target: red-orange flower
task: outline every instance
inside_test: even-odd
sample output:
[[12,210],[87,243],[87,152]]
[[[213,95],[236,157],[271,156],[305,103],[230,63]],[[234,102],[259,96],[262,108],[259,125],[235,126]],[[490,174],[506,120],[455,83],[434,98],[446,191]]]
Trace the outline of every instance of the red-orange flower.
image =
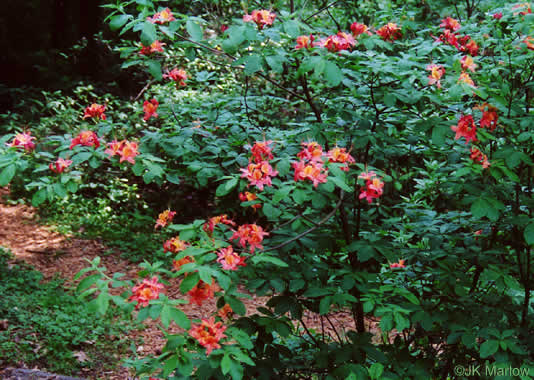
[[35,148],[35,143],[32,141],[36,138],[32,136],[31,137],[31,132],[27,132],[23,133],[20,133],[16,134],[12,142],[5,145],[21,149],[23,149],[28,152],[34,150]]
[[173,68],[172,70],[162,76],[165,78],[169,78],[174,81],[176,82],[176,87],[181,86],[185,86],[186,84],[185,80],[186,81],[188,77],[187,73],[182,69]]
[[512,9],[524,9],[520,12],[515,12],[514,15],[521,14],[519,15],[524,15],[532,13],[532,9],[531,8],[530,3],[521,3],[512,7]]
[[[257,199],[257,195],[253,193],[246,191],[243,193],[239,193],[239,198],[241,202],[245,202],[252,201]],[[258,203],[250,206],[251,207],[254,209],[258,209],[262,207],[262,204]]]
[[470,70],[471,72],[475,72],[477,66],[474,62],[473,58],[470,56],[463,56],[461,60],[461,64],[462,70]]
[[144,279],[142,283],[135,286],[132,290],[132,295],[129,299],[129,301],[137,301],[136,309],[139,309],[141,306],[144,307],[148,306],[150,300],[158,299],[160,292],[164,289],[164,285],[158,282],[158,278],[155,276],[150,279]]
[[276,14],[271,12],[267,10],[255,10],[250,14],[245,14],[243,17],[243,21],[248,22],[255,22],[260,30],[267,25],[272,25],[276,17]]
[[189,333],[192,337],[198,341],[200,345],[206,348],[206,356],[210,355],[211,352],[215,349],[221,348],[219,341],[223,338],[225,338],[224,331],[226,330],[226,326],[222,326],[222,322],[215,322],[214,316],[207,319],[202,319],[201,325],[193,325]]
[[390,264],[390,268],[393,269],[400,268],[398,269],[405,268],[406,268],[405,261],[406,260],[399,260],[399,262],[398,263],[394,263]]
[[176,20],[171,11],[169,8],[165,8],[165,9],[159,12],[157,12],[152,16],[154,17],[148,17],[147,20],[148,21],[152,23],[161,24],[159,25]]
[[186,264],[195,262],[194,258],[190,256],[185,256],[184,258],[177,260],[173,260],[173,270],[178,271],[180,270],[182,266]]
[[154,228],[156,229],[159,227],[164,227],[168,225],[172,220],[174,217],[176,213],[175,211],[170,211],[172,210],[168,209],[159,214],[159,215]]
[[218,258],[217,262],[221,264],[222,268],[225,270],[237,270],[239,266],[246,266],[245,257],[240,256],[234,251],[232,246],[228,246],[227,248],[221,248],[217,253]]
[[402,33],[399,27],[398,27],[396,23],[389,23],[379,28],[376,32],[376,34],[380,36],[383,40],[392,42],[393,41],[402,37]]
[[223,319],[228,319],[232,317],[233,313],[233,311],[229,304],[225,304],[223,307],[218,310],[218,315]]
[[251,252],[254,253],[256,248],[263,249],[261,242],[263,241],[263,237],[269,235],[268,233],[263,231],[262,227],[255,224],[245,224],[238,227],[238,230],[234,232],[230,239],[232,240],[239,239],[239,243],[241,247],[246,248],[247,243]]
[[443,66],[434,64],[429,64],[425,69],[430,71],[430,75],[428,76],[429,82],[428,80],[428,85],[431,85],[436,84],[437,88],[441,88],[441,84],[440,80],[443,76],[445,74],[445,70]]
[[330,162],[344,163],[345,165],[340,168],[344,171],[349,171],[349,165],[355,163],[355,159],[346,151],[346,148],[341,148],[336,146],[327,152],[326,156],[327,156]]
[[315,38],[311,33],[309,36],[304,35],[297,37],[296,41],[297,45],[296,44],[295,49],[300,49],[304,48],[309,49],[315,46],[313,42]]
[[55,162],[49,164],[49,169],[56,173],[61,173],[73,163],[71,160],[66,160],[62,158],[58,158]]
[[189,299],[189,304],[196,303],[199,307],[206,300],[214,297],[214,292],[219,290],[217,284],[212,279],[212,284],[210,285],[201,280],[200,280],[194,288],[187,292]]
[[472,141],[477,141],[476,132],[476,126],[473,119],[472,115],[465,115],[461,117],[456,126],[451,126],[451,129],[456,132],[455,139],[459,139],[463,136],[466,140],[466,144]]
[[156,40],[149,46],[145,46],[141,44],[141,49],[139,52],[140,55],[143,55],[148,56],[156,52],[163,52],[163,46],[166,44]]
[[100,145],[100,141],[99,143],[98,137],[95,132],[91,131],[83,131],[79,133],[77,137],[73,138],[71,141],[70,149],[71,149],[75,148],[73,147],[79,145],[86,146],[92,146],[97,149]]
[[526,44],[527,48],[531,50],[534,50],[534,38],[530,36],[528,36],[521,42],[525,44]]
[[314,141],[310,142],[303,142],[300,144],[304,147],[297,155],[297,157],[303,160],[318,161],[322,161],[323,154],[323,150],[321,145]]
[[272,153],[272,149],[269,145],[273,143],[272,139],[267,141],[256,141],[254,145],[252,146],[251,151],[252,154],[251,161],[254,160],[254,162],[259,163],[263,161],[270,160],[274,158]]
[[165,254],[166,252],[177,253],[184,250],[190,245],[186,243],[186,242],[179,239],[179,237],[173,237],[163,243],[163,247]]
[[227,214],[223,214],[218,216],[212,217],[205,223],[203,227],[204,231],[205,231],[211,235],[213,232],[216,225],[221,223],[226,225],[235,226],[235,222],[228,218]]
[[482,111],[482,117],[480,121],[480,127],[485,128],[487,127],[490,131],[494,131],[497,126],[498,119],[498,115],[497,108],[492,106],[487,103],[483,103],[483,104],[474,108]]
[[294,176],[294,181],[307,180],[311,180],[315,188],[321,183],[327,183],[328,170],[324,167],[322,162],[316,161],[311,161],[307,162],[303,160],[297,162],[293,162],[292,165],[295,171]]
[[331,52],[338,52],[344,50],[348,50],[354,47],[356,43],[353,36],[344,32],[339,31],[336,35],[327,36],[328,37],[317,42],[315,46],[323,47],[327,49]]
[[362,34],[366,33],[367,34],[371,35],[371,34],[368,27],[364,24],[358,23],[359,22],[355,22],[351,24],[350,28],[353,35],[356,38]]
[[370,205],[372,203],[373,199],[377,199],[383,194],[383,190],[384,184],[378,176],[372,171],[370,172],[362,172],[358,178],[365,179],[366,183],[364,187],[362,187],[360,192],[359,199],[365,198]]
[[450,30],[447,29],[435,40],[450,44],[458,49],[460,49],[459,43],[458,40],[457,35],[450,31]]
[[445,17],[447,18],[443,19],[440,25],[441,28],[447,29],[453,32],[457,31],[461,26],[459,22],[457,20],[450,17]]
[[104,113],[107,106],[94,103],[90,106],[86,107],[84,113],[83,119],[90,118],[95,118],[103,120],[106,120],[106,117]]
[[476,87],[474,82],[468,73],[464,72],[462,72],[458,80],[459,83],[462,82],[473,87]]
[[467,41],[465,42],[464,43],[461,39],[460,42],[461,42],[460,51],[464,52],[468,52],[471,56],[476,56],[478,55],[479,47],[475,41],[469,38],[471,37],[467,36],[466,36],[462,38]]
[[131,164],[135,164],[135,159],[134,159],[138,154],[139,156],[138,148],[138,144],[135,142],[130,142],[126,140],[124,140],[122,145],[122,149],[117,153],[121,156],[119,162],[122,163],[123,161],[127,161],[131,163]]
[[242,173],[241,177],[249,179],[250,185],[255,185],[261,192],[265,186],[272,186],[272,178],[278,174],[278,171],[274,170],[270,164],[266,161],[255,163],[251,163],[245,168],[241,168],[240,170]]
[[156,112],[159,105],[159,102],[154,98],[149,101],[145,99],[143,106],[143,110],[145,114],[143,119],[146,121],[152,117],[157,118],[158,116],[157,112]]
[[490,166],[490,162],[488,160],[487,155],[483,154],[479,149],[475,147],[471,147],[470,150],[470,159],[471,159],[475,162],[480,163],[484,169],[488,168]]

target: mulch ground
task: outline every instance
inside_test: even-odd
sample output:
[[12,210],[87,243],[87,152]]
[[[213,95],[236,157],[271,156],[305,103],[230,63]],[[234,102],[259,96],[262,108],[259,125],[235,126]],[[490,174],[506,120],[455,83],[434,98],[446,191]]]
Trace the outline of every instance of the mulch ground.
[[[135,265],[120,257],[120,253],[104,254],[111,251],[99,240],[88,240],[57,233],[52,227],[39,224],[39,218],[36,208],[22,204],[8,204],[5,200],[8,194],[8,189],[0,189],[0,245],[11,250],[17,260],[21,260],[33,266],[43,274],[45,280],[49,280],[58,275],[66,280],[66,286],[74,285],[73,276],[89,264],[85,259],[91,260],[97,256],[101,256],[101,265],[106,266],[109,276],[116,272],[126,273],[125,279],[137,280],[139,268]],[[138,354],[142,356],[151,356],[159,354],[166,341],[162,333],[157,326],[158,322],[150,320],[144,321],[145,329],[131,332],[129,337],[132,342],[142,338],[143,343],[138,346]],[[183,305],[182,309],[190,319],[199,319],[213,314],[217,311],[215,300],[204,302],[202,306],[192,305]],[[349,312],[341,311],[328,315],[338,332],[354,329],[354,323]],[[116,370],[99,373],[83,373],[84,377],[89,378],[126,379],[133,378],[126,368],[119,366]],[[308,328],[313,328],[319,332],[324,325],[325,333],[333,335],[333,331],[329,324],[317,314],[306,313],[303,319]],[[259,306],[264,306],[268,298],[251,295],[251,299],[243,299],[248,314],[254,314]],[[179,288],[179,280],[174,278],[165,291],[168,296],[182,297]],[[174,334],[183,331],[172,323],[170,328]],[[372,330],[376,329],[376,322],[368,322]],[[47,368],[38,368],[44,372]],[[243,288],[242,293],[248,293]]]

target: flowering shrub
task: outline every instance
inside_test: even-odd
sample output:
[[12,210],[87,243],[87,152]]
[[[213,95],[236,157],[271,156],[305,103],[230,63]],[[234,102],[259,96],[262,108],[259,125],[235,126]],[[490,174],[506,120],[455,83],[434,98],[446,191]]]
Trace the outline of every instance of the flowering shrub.
[[[454,377],[454,367],[490,364],[500,367],[532,366],[532,286],[534,223],[532,216],[533,158],[532,51],[529,44],[534,33],[530,8],[493,1],[447,6],[442,2],[404,5],[398,9],[347,9],[333,2],[318,10],[298,9],[276,3],[271,10],[229,11],[232,18],[192,17],[144,2],[109,4],[111,28],[138,33],[143,47],[166,43],[163,54],[139,53],[138,45],[122,47],[127,66],[146,68],[152,77],[136,104],[141,131],[118,135],[112,123],[113,109],[106,109],[108,118],[89,116],[68,150],[69,136],[37,136],[30,150],[12,134],[3,138],[0,183],[7,184],[18,174],[41,173],[38,164],[51,161],[41,144],[53,146],[62,158],[72,160],[68,171],[26,183],[36,204],[76,188],[86,168],[105,173],[118,168],[126,178],[146,186],[143,196],[150,197],[155,211],[169,208],[158,216],[154,229],[161,242],[160,259],[148,251],[138,286],[107,277],[94,262],[81,289],[104,313],[110,301],[127,309],[137,308],[137,319],[159,318],[165,332],[174,322],[188,333],[168,336],[159,358],[129,360],[139,376],[217,378],[366,378],[377,379]],[[217,306],[200,320],[190,320],[179,308],[184,302],[200,306],[217,297]],[[265,307],[246,311],[242,286],[250,293],[269,297]],[[181,295],[166,296],[158,284],[162,280],[179,283]],[[343,326],[331,322],[334,312],[348,310],[353,322]],[[109,283],[130,289],[122,298],[108,293]],[[321,328],[311,329],[305,316],[311,314],[321,321]],[[202,207],[189,200],[201,197]],[[106,160],[118,154],[121,160]]]

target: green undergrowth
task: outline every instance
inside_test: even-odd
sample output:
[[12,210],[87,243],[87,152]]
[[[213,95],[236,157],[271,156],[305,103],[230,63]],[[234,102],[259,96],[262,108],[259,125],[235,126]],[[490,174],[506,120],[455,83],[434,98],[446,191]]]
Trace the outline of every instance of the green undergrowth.
[[0,367],[17,366],[37,367],[41,369],[69,375],[100,372],[105,369],[111,369],[119,362],[119,358],[127,349],[127,332],[134,326],[126,321],[126,316],[115,310],[102,318],[90,310],[87,303],[77,298],[63,287],[63,280],[56,278],[49,282],[42,282],[42,274],[26,264],[12,264],[9,260],[12,254],[0,247],[0,333]]

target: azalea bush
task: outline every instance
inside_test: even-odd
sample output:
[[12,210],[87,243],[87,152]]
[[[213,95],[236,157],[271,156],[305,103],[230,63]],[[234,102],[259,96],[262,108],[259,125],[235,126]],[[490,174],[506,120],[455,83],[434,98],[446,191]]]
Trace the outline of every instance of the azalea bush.
[[[147,252],[136,284],[123,280],[118,272],[109,278],[97,260],[80,273],[79,292],[103,315],[111,302],[135,314],[138,320],[158,319],[166,333],[174,322],[185,332],[166,334],[167,342],[160,356],[128,360],[139,376],[166,378],[358,378],[384,379],[456,377],[455,369],[478,365],[522,369],[521,378],[533,378],[532,249],[534,244],[533,155],[534,19],[530,5],[494,1],[395,5],[387,1],[367,2],[353,10],[335,2],[312,9],[297,1],[274,3],[271,9],[239,8],[229,1],[224,12],[203,14],[181,6],[147,0],[108,3],[110,29],[139,36],[116,47],[126,61],[123,66],[147,71],[152,77],[137,96],[138,123],[117,123],[113,110],[96,100],[79,113],[80,128],[63,135],[35,135],[28,129],[2,139],[0,185],[17,179],[30,191],[35,205],[77,192],[81,184],[96,177],[119,177],[139,185],[140,194],[153,210],[154,234],[162,241],[158,252]],[[199,305],[216,297],[217,309],[201,320],[190,320],[179,307],[186,303]],[[247,311],[242,300],[252,294],[269,296],[265,307]],[[339,310],[350,311],[352,326],[335,325],[330,317]],[[322,329],[308,327],[304,315],[319,314]],[[168,283],[179,283],[182,296],[167,296],[165,290]],[[123,295],[108,292],[110,287],[124,287]]]

